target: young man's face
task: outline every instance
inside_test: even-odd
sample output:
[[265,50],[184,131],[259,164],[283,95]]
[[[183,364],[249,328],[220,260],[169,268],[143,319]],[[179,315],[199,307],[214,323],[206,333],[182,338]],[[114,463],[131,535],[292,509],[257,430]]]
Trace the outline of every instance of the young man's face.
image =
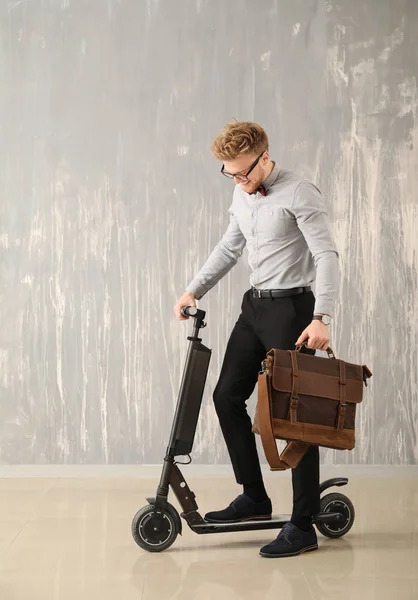
[[[233,160],[224,162],[224,171],[229,174],[234,175],[234,182],[239,185],[246,193],[253,194],[265,179],[265,168],[270,158],[267,151],[260,156],[253,154],[247,154],[240,156]],[[254,163],[258,160],[257,164],[253,167]],[[251,172],[248,171],[252,168]]]

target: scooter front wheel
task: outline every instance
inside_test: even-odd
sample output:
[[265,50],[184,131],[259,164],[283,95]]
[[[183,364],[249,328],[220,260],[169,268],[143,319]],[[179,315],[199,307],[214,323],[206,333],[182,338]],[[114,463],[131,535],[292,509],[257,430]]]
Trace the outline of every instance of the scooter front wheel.
[[132,523],[132,533],[134,541],[143,549],[149,552],[161,552],[169,548],[175,541],[179,532],[177,529],[176,509],[168,503],[165,513],[156,512],[153,505],[148,504],[139,510],[134,517]]

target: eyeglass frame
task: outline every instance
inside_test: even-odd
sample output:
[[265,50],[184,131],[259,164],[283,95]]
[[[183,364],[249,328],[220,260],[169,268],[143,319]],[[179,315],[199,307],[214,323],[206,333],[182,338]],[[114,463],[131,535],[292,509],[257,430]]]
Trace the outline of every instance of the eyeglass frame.
[[249,168],[249,169],[245,175],[238,174],[234,174],[227,172],[225,172],[225,166],[223,163],[221,170],[221,174],[228,178],[228,179],[232,179],[236,178],[240,180],[241,181],[248,181],[248,177],[249,175],[257,165],[259,161],[263,155],[266,151],[267,150],[263,150],[263,151],[256,159]]

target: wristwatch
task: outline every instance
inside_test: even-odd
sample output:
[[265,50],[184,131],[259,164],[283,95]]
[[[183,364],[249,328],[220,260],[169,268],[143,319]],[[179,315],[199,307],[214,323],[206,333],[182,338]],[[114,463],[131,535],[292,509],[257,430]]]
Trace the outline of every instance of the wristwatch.
[[332,319],[331,318],[329,315],[314,315],[313,318],[313,320],[317,320],[322,321],[323,324],[329,326],[330,324]]

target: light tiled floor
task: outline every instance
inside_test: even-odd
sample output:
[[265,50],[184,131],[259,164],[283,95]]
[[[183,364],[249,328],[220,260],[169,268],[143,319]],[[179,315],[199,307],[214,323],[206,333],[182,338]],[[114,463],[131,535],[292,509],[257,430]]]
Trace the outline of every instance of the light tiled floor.
[[[320,550],[295,558],[268,560],[258,556],[259,547],[277,535],[274,531],[197,536],[184,524],[183,534],[167,552],[149,555],[134,544],[130,531],[131,520],[136,511],[145,504],[145,496],[154,494],[156,478],[62,479],[0,479],[0,600],[166,600],[170,599],[195,600],[262,600],[276,599],[319,600],[414,600],[418,599],[418,477],[376,477],[356,476],[343,491],[354,501],[357,515],[354,527],[344,539],[332,540],[319,536]],[[185,467],[184,473],[196,495],[202,512],[223,506],[241,491],[229,478],[190,478]],[[289,476],[275,473],[267,477],[267,486],[274,501],[276,511],[283,513],[290,508],[291,494]]]

